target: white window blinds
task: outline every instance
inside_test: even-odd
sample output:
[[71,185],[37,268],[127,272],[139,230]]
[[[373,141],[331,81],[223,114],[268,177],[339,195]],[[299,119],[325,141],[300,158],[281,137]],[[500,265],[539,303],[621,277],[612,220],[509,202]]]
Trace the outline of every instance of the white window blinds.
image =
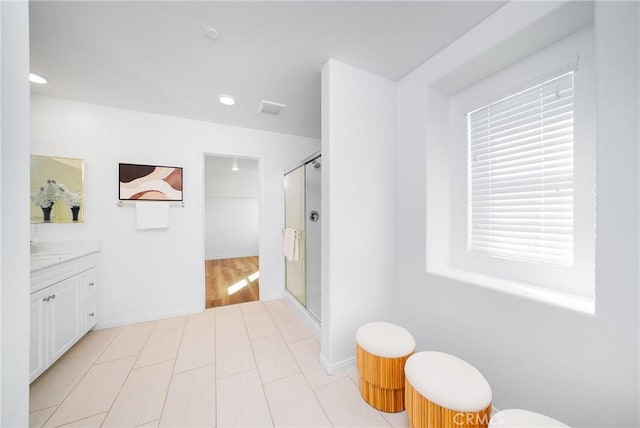
[[573,265],[573,239],[574,143],[573,71],[468,113],[469,151],[469,220],[468,249],[470,253],[517,260],[568,265]]

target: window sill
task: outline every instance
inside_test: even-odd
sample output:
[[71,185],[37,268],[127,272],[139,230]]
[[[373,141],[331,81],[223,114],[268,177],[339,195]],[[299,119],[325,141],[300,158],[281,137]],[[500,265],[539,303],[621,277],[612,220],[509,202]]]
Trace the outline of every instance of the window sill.
[[442,268],[427,269],[427,273],[436,275],[495,290],[520,297],[530,300],[544,303],[591,315],[595,315],[595,299],[551,290],[525,283],[507,280],[487,275],[480,274],[449,267]]

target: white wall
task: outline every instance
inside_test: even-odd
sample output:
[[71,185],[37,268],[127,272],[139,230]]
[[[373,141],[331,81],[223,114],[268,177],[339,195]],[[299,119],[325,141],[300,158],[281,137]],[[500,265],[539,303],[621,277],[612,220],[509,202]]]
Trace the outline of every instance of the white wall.
[[1,119],[0,174],[0,365],[0,427],[28,426],[29,346],[29,264],[28,229],[29,177],[28,170],[29,108],[29,49],[28,3],[24,1],[11,2],[0,2],[0,57],[1,67],[0,90],[1,97],[0,108]]
[[321,359],[326,368],[332,371],[350,362],[355,354],[355,331],[365,322],[384,319],[388,302],[394,290],[394,206],[395,172],[394,168],[395,84],[391,81],[331,59],[324,67],[322,73],[322,206],[324,211],[322,234],[322,332]]
[[[98,239],[102,240],[99,305],[99,327],[199,311],[204,308],[204,170],[204,152],[260,159],[261,230],[260,243],[261,299],[266,300],[281,297],[283,289],[282,229],[283,225],[283,175],[285,167],[318,149],[319,141],[311,139],[113,108],[41,96],[32,96],[31,115],[31,153],[37,154],[84,158],[86,168],[86,195],[85,224],[41,224],[41,234],[34,240]],[[169,230],[136,232],[134,207],[117,207],[117,162],[123,162],[183,166],[185,207],[171,207]]]
[[[215,166],[215,157],[207,156],[205,162],[205,256],[207,260],[254,256],[259,255],[259,180],[257,159],[253,168],[242,168],[238,171],[222,170]],[[243,160],[245,165],[250,160]]]
[[637,3],[597,3],[595,12],[596,68],[598,79],[596,129],[596,234],[596,316],[591,316],[528,300],[425,272],[427,253],[426,216],[438,216],[438,205],[425,201],[430,189],[443,183],[426,181],[425,168],[439,168],[448,163],[445,152],[425,151],[432,135],[426,134],[426,122],[437,122],[442,119],[426,105],[428,86],[468,61],[475,60],[485,51],[509,38],[555,9],[558,3],[513,1],[402,80],[398,85],[397,146],[397,239],[395,292],[396,296],[395,319],[415,334],[418,350],[439,350],[457,355],[473,364],[486,376],[492,387],[496,408],[520,407],[547,414],[574,426],[638,426],[639,297],[638,246],[638,66],[639,46]]

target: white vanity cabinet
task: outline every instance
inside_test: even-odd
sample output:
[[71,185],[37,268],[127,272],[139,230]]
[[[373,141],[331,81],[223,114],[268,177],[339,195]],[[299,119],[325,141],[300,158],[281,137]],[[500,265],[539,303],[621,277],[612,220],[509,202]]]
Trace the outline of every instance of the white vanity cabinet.
[[96,268],[97,254],[89,254],[70,260],[65,260],[51,266],[32,272],[31,283],[30,315],[31,319],[30,346],[30,382],[37,377],[60,357],[96,324],[97,282]]
[[96,325],[97,307],[97,281],[96,268],[94,267],[83,273],[80,288],[80,298],[82,303],[80,310],[80,326],[81,334],[86,333]]

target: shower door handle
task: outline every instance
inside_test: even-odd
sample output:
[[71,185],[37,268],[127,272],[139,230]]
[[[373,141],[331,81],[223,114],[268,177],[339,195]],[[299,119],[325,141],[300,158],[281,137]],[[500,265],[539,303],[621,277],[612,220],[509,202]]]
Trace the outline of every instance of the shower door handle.
[[319,213],[316,211],[311,211],[309,215],[309,220],[312,222],[317,222],[319,219]]

